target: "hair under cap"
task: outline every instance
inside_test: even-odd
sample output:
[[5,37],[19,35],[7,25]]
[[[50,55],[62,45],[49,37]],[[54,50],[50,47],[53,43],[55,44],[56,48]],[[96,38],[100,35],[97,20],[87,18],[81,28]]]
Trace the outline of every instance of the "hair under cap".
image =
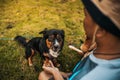
[[120,37],[120,0],[82,0],[83,3],[85,7],[95,22],[107,31],[114,35],[118,37]]

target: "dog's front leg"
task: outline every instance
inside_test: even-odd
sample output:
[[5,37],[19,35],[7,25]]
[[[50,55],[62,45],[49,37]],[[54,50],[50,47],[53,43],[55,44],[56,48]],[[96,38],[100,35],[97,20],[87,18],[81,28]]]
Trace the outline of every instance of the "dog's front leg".
[[32,52],[30,57],[28,57],[28,62],[29,66],[33,66],[32,58],[34,54],[34,50],[32,48],[31,50]]

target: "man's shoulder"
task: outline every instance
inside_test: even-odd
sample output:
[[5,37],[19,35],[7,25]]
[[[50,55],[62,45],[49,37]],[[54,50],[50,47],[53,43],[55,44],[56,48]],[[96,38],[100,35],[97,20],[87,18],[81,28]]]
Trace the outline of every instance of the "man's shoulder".
[[81,79],[79,80],[119,80],[120,78],[120,74],[117,73],[120,73],[120,68],[115,69],[117,68],[113,68],[113,69],[101,66],[97,65],[99,66],[96,67],[88,73]]

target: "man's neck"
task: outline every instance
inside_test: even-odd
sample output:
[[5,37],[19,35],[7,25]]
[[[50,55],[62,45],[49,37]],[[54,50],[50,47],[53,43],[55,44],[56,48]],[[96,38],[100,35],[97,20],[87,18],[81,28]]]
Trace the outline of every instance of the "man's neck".
[[94,55],[98,58],[100,58],[108,60],[120,58],[120,39],[111,38],[107,39],[104,38],[104,39],[98,41],[97,43],[97,47],[95,51],[94,50]]

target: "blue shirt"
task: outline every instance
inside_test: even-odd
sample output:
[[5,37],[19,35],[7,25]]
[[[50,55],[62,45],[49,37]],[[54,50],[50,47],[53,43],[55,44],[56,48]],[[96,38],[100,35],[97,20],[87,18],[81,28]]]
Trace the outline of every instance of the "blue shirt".
[[93,50],[90,55],[83,60],[79,62],[76,66],[73,71],[73,73],[69,78],[68,80],[120,80],[120,57],[119,59],[107,60],[96,58],[93,54]]

